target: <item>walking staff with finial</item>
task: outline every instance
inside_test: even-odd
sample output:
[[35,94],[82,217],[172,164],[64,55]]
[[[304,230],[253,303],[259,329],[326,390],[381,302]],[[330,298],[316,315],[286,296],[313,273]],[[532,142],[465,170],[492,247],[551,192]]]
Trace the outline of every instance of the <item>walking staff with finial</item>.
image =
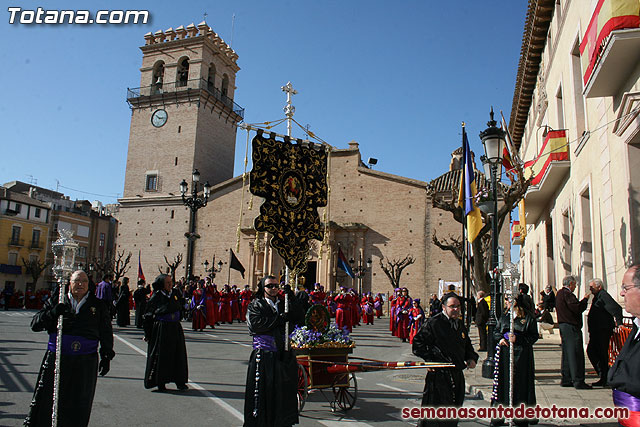
[[[284,108],[284,111],[287,118],[287,135],[291,138],[292,130],[292,119],[295,112],[295,108],[292,104],[292,95],[296,95],[298,92],[293,87],[290,81],[280,89],[287,94],[287,102]],[[289,333],[290,325],[288,319],[285,324],[285,350],[289,351]],[[289,267],[285,264],[285,286],[290,284],[290,272]],[[289,297],[288,292],[285,287],[285,307],[284,309],[286,314],[289,312]]]

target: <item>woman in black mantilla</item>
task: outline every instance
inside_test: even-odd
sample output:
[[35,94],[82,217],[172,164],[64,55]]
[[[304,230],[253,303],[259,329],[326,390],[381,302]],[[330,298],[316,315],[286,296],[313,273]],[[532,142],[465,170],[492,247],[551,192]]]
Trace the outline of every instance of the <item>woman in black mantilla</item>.
[[147,304],[144,316],[144,340],[148,342],[147,361],[144,381],[144,385],[147,389],[157,387],[159,391],[166,391],[165,384],[174,382],[179,390],[187,390],[188,372],[187,356],[184,333],[180,323],[181,315],[181,300],[172,291],[173,282],[171,276],[161,274],[155,280],[152,286],[154,292]]
[[286,321],[290,321],[290,330],[304,322],[304,313],[290,289],[285,290],[289,295],[289,312],[285,313],[284,302],[279,296],[279,282],[274,276],[267,276],[260,280],[255,298],[248,306],[246,319],[249,331],[253,338],[253,350],[250,357],[245,392],[244,415],[244,426],[290,426],[298,423],[297,389],[298,379],[297,361],[294,352],[284,350]]
[[[505,313],[499,320],[494,331],[495,342],[498,342],[499,353],[495,353],[499,360],[494,378],[494,392],[492,398],[492,405],[501,404],[506,407],[509,403],[509,344],[514,345],[513,351],[514,357],[514,371],[513,408],[523,403],[527,407],[536,405],[535,388],[535,369],[533,345],[539,338],[536,320],[524,310],[523,295],[519,295],[514,302],[515,317],[514,321],[513,334],[509,334],[510,326],[509,310],[511,305],[507,299]],[[528,426],[529,421],[525,419],[515,421],[517,426]],[[491,426],[505,425],[503,420],[493,420]]]

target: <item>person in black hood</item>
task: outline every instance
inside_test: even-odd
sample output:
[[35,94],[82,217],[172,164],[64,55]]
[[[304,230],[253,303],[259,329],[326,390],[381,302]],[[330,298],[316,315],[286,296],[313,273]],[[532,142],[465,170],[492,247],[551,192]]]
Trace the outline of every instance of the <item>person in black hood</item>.
[[182,305],[182,301],[172,289],[173,284],[171,276],[162,273],[155,280],[152,286],[154,292],[147,304],[144,320],[144,340],[148,342],[147,361],[144,381],[144,385],[147,389],[157,387],[159,391],[166,391],[165,383],[174,382],[179,390],[188,390],[187,382],[188,378],[188,363],[184,333],[180,323]]
[[293,351],[285,349],[285,323],[290,322],[290,333],[295,326],[304,323],[304,313],[289,286],[285,286],[284,292],[288,294],[289,309],[286,313],[284,300],[280,298],[278,280],[273,276],[267,276],[260,280],[255,299],[249,304],[246,318],[249,331],[253,338],[253,350],[250,357],[246,383],[244,410],[244,426],[290,426],[298,423],[297,390],[298,380],[297,361]]

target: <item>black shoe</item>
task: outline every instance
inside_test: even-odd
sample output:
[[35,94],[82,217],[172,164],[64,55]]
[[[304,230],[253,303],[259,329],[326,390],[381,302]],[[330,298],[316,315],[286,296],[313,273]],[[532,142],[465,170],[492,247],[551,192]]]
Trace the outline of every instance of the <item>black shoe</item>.
[[165,392],[166,390],[166,388],[164,384],[160,384],[157,386],[157,390],[160,392]]
[[575,385],[575,389],[581,389],[585,390],[594,388],[592,386],[587,384],[584,382],[583,382]]
[[495,419],[491,420],[490,426],[493,427],[504,426],[505,424],[505,423],[504,419]]
[[573,384],[571,383],[561,383],[560,386],[563,387],[573,387]]
[[607,383],[606,380],[602,379],[600,379],[600,380],[591,384],[592,387],[606,387]]
[[177,384],[177,389],[181,391],[187,390],[190,388],[185,384]]

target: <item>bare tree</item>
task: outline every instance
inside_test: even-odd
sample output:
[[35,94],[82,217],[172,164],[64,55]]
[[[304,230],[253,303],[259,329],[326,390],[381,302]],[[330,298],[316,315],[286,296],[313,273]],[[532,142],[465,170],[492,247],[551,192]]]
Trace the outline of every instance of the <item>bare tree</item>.
[[[173,282],[175,283],[175,274],[178,267],[183,261],[183,257],[182,253],[178,253],[172,261],[170,262],[166,256],[164,256],[166,267],[170,273],[172,277]],[[163,270],[163,266],[158,265],[158,269],[162,275],[166,273]],[[214,259],[215,262],[215,256]]]
[[[497,215],[499,235],[505,221],[509,217],[511,212],[525,195],[531,183],[532,177],[525,178],[522,162],[514,156],[514,178],[510,185],[502,183],[498,185],[499,206]],[[472,244],[473,256],[471,262],[471,273],[477,289],[488,291],[489,287],[486,277],[491,259],[491,222],[488,215],[482,212],[484,225]],[[463,209],[458,204],[458,189],[456,184],[451,188],[449,193],[443,192],[435,192],[433,182],[426,188],[432,200],[433,207],[450,212],[455,221],[461,224],[466,220]],[[453,253],[458,261],[462,261],[462,237],[450,235],[443,239],[438,238],[434,229],[433,243],[441,249]],[[487,189],[479,189],[479,191],[487,192]]]
[[97,274],[97,283],[104,277],[104,275],[112,271],[113,262],[113,258],[111,252],[107,252],[105,257],[101,259],[94,257],[92,261],[89,263],[90,269]]
[[400,281],[403,270],[407,267],[415,262],[415,258],[409,255],[407,255],[404,259],[400,260],[397,259],[391,260],[383,256],[380,260],[380,265],[382,269],[387,276],[390,281],[392,288],[396,288],[400,286]]
[[42,274],[51,264],[50,262],[42,261],[36,258],[32,259],[28,261],[23,257],[21,257],[24,266],[26,271],[31,277],[33,281],[34,289],[38,280]]
[[116,282],[127,273],[130,268],[130,261],[132,254],[130,251],[125,257],[125,250],[116,253],[116,255],[112,261],[113,265],[113,269],[114,279]]

